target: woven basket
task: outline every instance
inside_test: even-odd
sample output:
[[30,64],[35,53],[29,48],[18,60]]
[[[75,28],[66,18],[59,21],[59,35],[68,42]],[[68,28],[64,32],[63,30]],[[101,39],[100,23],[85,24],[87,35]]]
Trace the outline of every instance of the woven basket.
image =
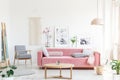
[[103,71],[103,66],[96,66],[94,69],[97,75],[102,75]]

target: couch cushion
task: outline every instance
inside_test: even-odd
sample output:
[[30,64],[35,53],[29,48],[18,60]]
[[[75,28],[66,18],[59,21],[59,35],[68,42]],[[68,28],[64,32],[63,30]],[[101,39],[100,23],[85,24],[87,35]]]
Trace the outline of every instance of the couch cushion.
[[47,50],[46,47],[42,47],[42,50],[45,57],[48,57],[49,55]]
[[63,52],[61,51],[49,51],[48,54],[49,52],[49,56],[63,56]]
[[71,56],[75,58],[87,57],[88,57],[88,55],[81,53],[73,53]]

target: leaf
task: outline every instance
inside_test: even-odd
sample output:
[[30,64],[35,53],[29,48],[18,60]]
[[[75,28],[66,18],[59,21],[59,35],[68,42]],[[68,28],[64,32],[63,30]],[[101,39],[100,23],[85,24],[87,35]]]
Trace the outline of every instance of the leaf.
[[1,70],[0,73],[2,72]]

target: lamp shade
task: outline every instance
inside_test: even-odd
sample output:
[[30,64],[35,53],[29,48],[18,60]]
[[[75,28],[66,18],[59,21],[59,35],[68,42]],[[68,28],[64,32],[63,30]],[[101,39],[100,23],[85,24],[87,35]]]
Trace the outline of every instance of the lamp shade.
[[103,20],[99,18],[96,18],[91,21],[91,25],[103,25]]

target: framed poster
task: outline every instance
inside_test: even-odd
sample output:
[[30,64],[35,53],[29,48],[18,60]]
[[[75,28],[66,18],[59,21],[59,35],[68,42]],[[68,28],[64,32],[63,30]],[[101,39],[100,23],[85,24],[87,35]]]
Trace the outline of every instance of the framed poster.
[[55,27],[55,47],[68,47],[69,43],[69,32],[68,27]]
[[77,47],[86,48],[90,48],[91,44],[91,38],[89,37],[80,37],[80,35],[77,39]]
[[49,27],[44,27],[42,31],[43,35],[42,38],[42,42],[45,47],[53,47],[53,28]]

